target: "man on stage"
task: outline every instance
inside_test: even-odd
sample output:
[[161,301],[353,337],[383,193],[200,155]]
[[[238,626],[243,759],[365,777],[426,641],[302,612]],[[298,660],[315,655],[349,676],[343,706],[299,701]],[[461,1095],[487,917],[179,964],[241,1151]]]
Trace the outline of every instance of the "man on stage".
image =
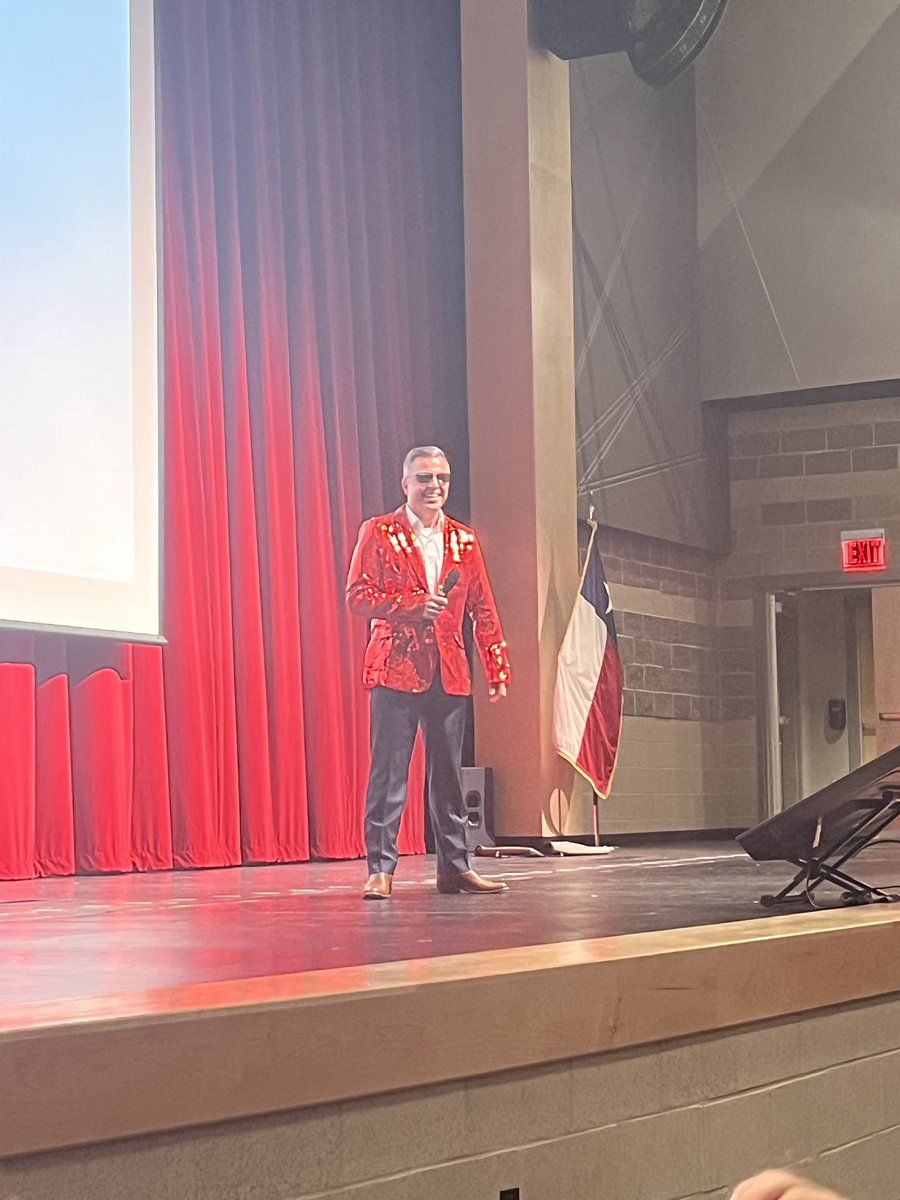
[[369,876],[363,894],[366,899],[388,899],[398,858],[397,837],[407,793],[407,776],[417,728],[422,727],[426,756],[428,792],[437,859],[438,892],[487,894],[507,890],[503,882],[485,879],[470,868],[466,843],[466,814],[461,782],[461,758],[466,706],[472,683],[462,637],[463,615],[470,615],[492,702],[506,695],[510,674],[506,647],[476,534],[443,513],[450,486],[450,466],[442,450],[434,445],[411,449],[404,462],[402,484],[407,501],[397,511],[367,520],[362,526],[350,566],[346,595],[351,610],[371,619],[370,636],[364,659],[363,683],[371,692],[371,767],[366,799],[365,831]]

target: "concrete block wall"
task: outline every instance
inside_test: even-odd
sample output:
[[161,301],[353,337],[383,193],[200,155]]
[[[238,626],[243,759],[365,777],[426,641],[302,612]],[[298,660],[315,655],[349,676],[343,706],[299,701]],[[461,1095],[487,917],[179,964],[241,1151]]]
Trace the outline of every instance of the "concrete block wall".
[[[624,721],[620,756],[610,797],[601,808],[602,834],[745,827],[756,822],[759,809],[754,734],[755,678],[752,672],[752,611],[748,602],[720,600],[715,558],[706,552],[620,531],[601,528],[598,534],[616,615],[620,652],[625,670]],[[569,833],[590,830],[590,793],[586,787],[577,793]]]
[[685,721],[625,716],[619,760],[610,797],[601,804],[601,831],[604,837],[624,833],[747,827],[758,819],[755,724],[752,719],[727,721]]
[[[883,399],[810,405],[734,413],[729,416],[730,499],[733,549],[723,560],[699,550],[625,532],[602,528],[598,534],[616,614],[620,651],[625,668],[624,724],[621,756],[611,795],[600,812],[603,834],[737,827],[761,819],[755,718],[759,690],[751,598],[761,577],[831,574],[840,583],[840,533],[847,528],[885,527],[890,551],[900,546],[900,399]],[[590,831],[590,795],[586,787],[576,792],[568,825],[570,834]]]
[[[841,570],[841,533],[845,530],[884,527],[890,553],[900,542],[900,401],[894,398],[796,406],[729,414],[730,508],[733,550],[716,568],[720,609],[743,610],[746,621],[752,621],[750,599],[761,577],[782,577],[801,587],[804,574],[829,578],[835,583],[848,582]],[[739,687],[746,692],[760,692],[753,653],[734,662],[741,668]]]
[[745,583],[758,575],[840,572],[840,533],[846,529],[884,527],[890,544],[900,546],[900,399],[883,399],[815,405],[731,414],[729,421],[729,444],[733,552],[720,568],[721,579]]
[[597,533],[616,612],[619,649],[625,668],[625,715],[699,721],[720,719],[720,661],[716,600],[715,559],[702,551],[604,527]]
[[885,998],[685,1040],[343,1104],[174,1133],[0,1161],[0,1198],[11,1200],[119,1200],[123,1197],[177,1200],[497,1200],[503,1190],[523,1200],[723,1200],[738,1180],[770,1165],[795,1167],[859,1200],[899,1200],[900,1175],[900,996]]

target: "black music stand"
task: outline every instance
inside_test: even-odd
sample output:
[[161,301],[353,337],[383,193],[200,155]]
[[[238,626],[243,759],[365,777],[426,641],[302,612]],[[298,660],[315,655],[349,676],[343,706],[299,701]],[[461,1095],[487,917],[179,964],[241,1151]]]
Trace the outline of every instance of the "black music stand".
[[799,868],[791,882],[777,894],[760,896],[760,903],[769,906],[805,899],[813,904],[812,894],[822,883],[829,882],[843,889],[843,902],[849,904],[897,901],[900,897],[857,879],[843,867],[875,839],[900,813],[900,750],[898,746],[782,812],[766,820],[740,835],[736,839],[750,856],[757,861],[785,860]]

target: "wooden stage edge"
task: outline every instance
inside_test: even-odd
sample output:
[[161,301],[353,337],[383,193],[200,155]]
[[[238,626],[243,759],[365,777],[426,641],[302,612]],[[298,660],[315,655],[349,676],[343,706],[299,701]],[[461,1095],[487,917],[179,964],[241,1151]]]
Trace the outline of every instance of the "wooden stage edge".
[[854,908],[691,928],[209,984],[92,999],[0,1008],[0,1157],[22,1154],[341,1101],[639,1046],[900,992],[900,913],[890,908]]

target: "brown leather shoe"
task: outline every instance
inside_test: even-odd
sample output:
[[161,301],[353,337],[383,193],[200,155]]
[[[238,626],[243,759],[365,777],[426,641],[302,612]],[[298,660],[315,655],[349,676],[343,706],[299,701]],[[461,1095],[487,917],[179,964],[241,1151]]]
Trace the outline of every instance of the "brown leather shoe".
[[509,889],[505,882],[497,880],[490,880],[477,874],[473,869],[465,872],[448,875],[438,875],[436,882],[438,892],[445,894],[454,894],[462,892],[471,894],[498,893]]
[[391,897],[393,875],[386,873],[373,873],[369,877],[363,891],[363,897],[367,900],[384,900]]

